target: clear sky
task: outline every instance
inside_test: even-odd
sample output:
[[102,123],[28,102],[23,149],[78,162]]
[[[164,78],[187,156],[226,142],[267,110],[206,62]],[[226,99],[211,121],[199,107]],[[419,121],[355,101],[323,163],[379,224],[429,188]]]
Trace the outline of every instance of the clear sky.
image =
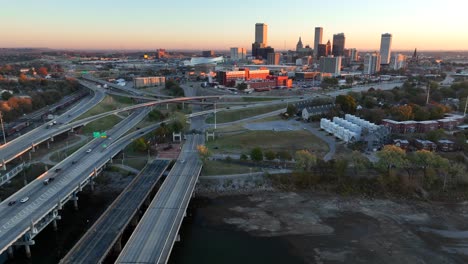
[[268,44],[279,50],[294,48],[300,35],[304,44],[313,45],[314,27],[319,26],[324,27],[324,42],[332,38],[332,34],[344,32],[346,36],[346,48],[371,49],[379,50],[381,34],[387,32],[392,33],[394,50],[468,50],[468,0],[334,0],[330,1],[324,0],[240,0],[234,1],[212,0],[73,0],[0,0],[0,47],[38,47],[92,49],[227,49],[231,47],[243,47],[250,49],[254,36],[254,23],[261,22],[268,24]]

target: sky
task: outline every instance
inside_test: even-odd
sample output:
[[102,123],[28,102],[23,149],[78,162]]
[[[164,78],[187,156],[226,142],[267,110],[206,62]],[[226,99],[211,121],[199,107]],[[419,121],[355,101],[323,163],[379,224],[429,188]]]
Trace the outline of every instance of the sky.
[[392,50],[468,50],[468,1],[464,0],[351,0],[282,0],[239,0],[235,1],[207,0],[194,1],[190,0],[60,0],[0,0],[0,48],[15,47],[41,47],[65,49],[130,49],[153,50],[160,48],[171,49],[204,49],[227,50],[231,47],[243,47],[250,49],[254,39],[255,23],[266,23],[268,27],[268,44],[278,50],[294,49],[299,37],[302,37],[302,43],[313,46],[314,28],[318,25],[324,29],[323,41],[332,40],[333,34],[344,32],[346,36],[346,48],[356,48],[360,50],[378,50],[380,46],[380,37],[382,33],[391,33],[393,37]]

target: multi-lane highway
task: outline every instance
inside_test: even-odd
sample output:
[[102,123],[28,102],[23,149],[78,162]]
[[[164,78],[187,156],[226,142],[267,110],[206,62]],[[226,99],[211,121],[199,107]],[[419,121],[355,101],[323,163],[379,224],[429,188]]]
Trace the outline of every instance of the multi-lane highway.
[[174,166],[161,187],[132,235],[115,263],[166,263],[168,259],[177,235],[198,178],[202,165],[197,153],[196,146],[202,144],[204,140],[203,135],[189,135],[178,160]]
[[93,89],[93,86],[86,86],[94,91],[94,96],[88,99],[84,99],[85,101],[78,104],[74,107],[54,120],[58,123],[50,128],[48,124],[44,124],[25,134],[19,137],[18,137],[4,145],[0,145],[0,166],[4,166],[8,162],[24,153],[36,145],[48,139],[56,132],[56,128],[67,123],[86,112],[104,99],[105,95],[103,92],[98,89]]
[[154,160],[148,164],[123,191],[119,197],[114,201],[106,211],[71,250],[59,263],[101,263],[104,259],[114,244],[119,242],[120,237],[128,224],[136,214],[143,203],[169,164],[169,160]]
[[[38,227],[43,228],[44,224],[43,219],[55,210],[61,209],[62,204],[69,200],[73,196],[86,184],[89,182],[91,176],[95,176],[96,170],[100,168],[122,149],[130,143],[132,139],[152,128],[142,129],[118,139],[145,117],[149,110],[145,109],[132,114],[108,132],[113,135],[113,139],[109,138],[105,139],[99,138],[92,141],[84,147],[42,175],[1,203],[0,204],[0,254],[16,241],[25,235],[26,240],[33,237],[40,231]],[[49,184],[44,186],[43,180],[53,177],[56,179]],[[19,201],[25,197],[29,197],[27,201],[23,203]],[[7,205],[11,201],[17,201],[14,205]],[[104,142],[108,147],[103,147]]]

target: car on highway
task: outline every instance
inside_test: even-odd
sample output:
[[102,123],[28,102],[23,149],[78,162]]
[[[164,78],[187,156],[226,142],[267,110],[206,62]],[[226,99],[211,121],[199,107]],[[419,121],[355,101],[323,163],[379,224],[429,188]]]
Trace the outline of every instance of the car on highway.
[[183,158],[181,161],[180,159],[180,163],[183,163],[181,164],[185,163],[185,161]]
[[44,180],[43,183],[44,185],[48,185],[50,182],[54,181],[55,178],[54,177],[50,177],[50,178]]
[[88,153],[92,152],[92,149],[91,148],[87,150],[86,153]]
[[29,199],[29,197],[27,196],[23,198],[20,200],[20,203],[24,203],[28,201]]
[[16,202],[16,200],[12,200],[8,202],[8,206],[11,206],[15,204]]
[[55,171],[56,173],[61,171],[62,169],[63,168],[59,168],[55,169]]

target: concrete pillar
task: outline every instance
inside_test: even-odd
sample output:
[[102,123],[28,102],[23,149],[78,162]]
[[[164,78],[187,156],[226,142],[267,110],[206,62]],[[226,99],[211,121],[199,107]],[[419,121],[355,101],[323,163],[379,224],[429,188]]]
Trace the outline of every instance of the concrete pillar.
[[62,210],[63,207],[61,202],[59,198],[57,205],[58,210]]
[[49,149],[50,148],[50,144],[48,140],[47,142],[47,148]]
[[139,218],[138,211],[137,213],[132,219],[130,223],[130,224],[132,227],[136,227],[138,224]]
[[180,234],[177,234],[176,241],[176,242],[180,242],[181,240]]
[[48,171],[49,170],[47,165],[45,165],[45,170]]
[[170,109],[169,108],[169,105],[167,103],[166,105],[166,110]]
[[73,197],[72,198],[75,211],[76,210],[78,210],[78,198],[76,194],[77,193],[73,193]]
[[25,251],[27,258],[31,258],[31,254],[30,245],[26,244],[24,245],[25,247]]
[[58,230],[57,220],[55,218],[52,222],[53,226],[53,230],[56,231]]
[[54,142],[54,138],[52,136],[50,139],[50,142]]
[[95,184],[93,178],[91,178],[90,181],[90,187],[92,192],[94,192],[95,188]]
[[15,258],[14,257],[14,253],[13,246],[9,246],[11,247],[8,247],[7,251],[8,253],[8,257],[11,259]]
[[145,199],[144,204],[146,207],[150,207],[149,206],[151,202],[151,201],[150,197],[149,197]]
[[32,156],[31,152],[28,152],[29,155],[29,159],[31,162]]
[[32,149],[30,150],[33,152],[35,152],[35,147],[32,143],[31,145]]
[[122,251],[121,235],[117,240],[114,246],[114,251],[118,253]]
[[113,164],[113,158],[111,157],[109,161],[110,164]]
[[182,109],[184,109],[185,103],[186,102],[182,102]]
[[4,159],[2,161],[2,168],[5,172],[7,170],[6,165],[6,163]]

